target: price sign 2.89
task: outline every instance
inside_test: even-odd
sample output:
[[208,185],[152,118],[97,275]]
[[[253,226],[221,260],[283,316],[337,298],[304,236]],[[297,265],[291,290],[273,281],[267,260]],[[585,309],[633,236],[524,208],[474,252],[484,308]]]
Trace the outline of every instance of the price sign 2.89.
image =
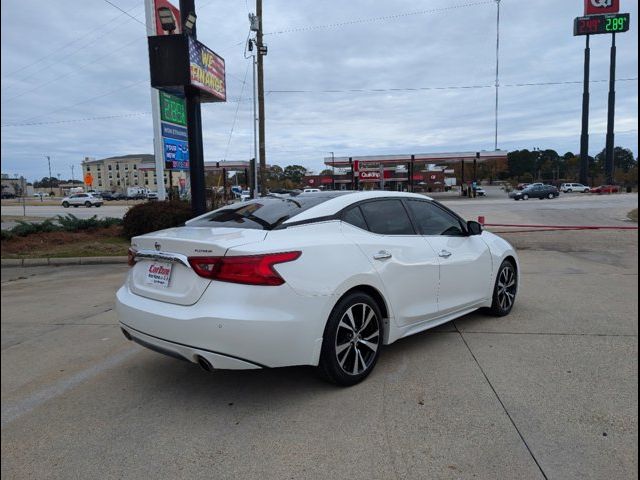
[[162,92],[160,92],[160,108],[162,121],[164,121],[179,125],[185,126],[187,125],[186,112],[186,101],[182,98]]

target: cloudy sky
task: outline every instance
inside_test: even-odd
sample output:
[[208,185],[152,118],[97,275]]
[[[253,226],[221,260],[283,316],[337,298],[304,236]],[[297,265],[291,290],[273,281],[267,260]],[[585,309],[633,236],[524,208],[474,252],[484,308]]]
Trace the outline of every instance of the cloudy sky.
[[[315,170],[322,169],[322,159],[335,151],[335,156],[489,150],[494,148],[495,3],[490,0],[418,0],[368,1],[264,0],[264,29],[268,52],[265,63],[267,162],[283,165],[300,164]],[[1,30],[1,157],[3,173],[26,175],[29,180],[47,175],[47,154],[51,157],[53,176],[71,177],[71,167],[87,156],[99,158],[134,153],[153,153],[148,64],[143,0],[66,0],[62,3],[43,0],[2,1]],[[500,103],[499,149],[552,148],[562,152],[579,150],[584,37],[572,37],[572,19],[582,14],[582,0],[501,0]],[[196,0],[198,39],[226,59],[228,102],[202,105],[205,160],[238,160],[253,157],[251,61],[244,58],[244,45],[248,32],[247,12],[255,10],[252,0]],[[638,58],[637,1],[621,0],[621,11],[631,12],[631,31],[617,36],[616,144],[638,151]],[[595,154],[604,147],[610,35],[592,36],[590,154]]]

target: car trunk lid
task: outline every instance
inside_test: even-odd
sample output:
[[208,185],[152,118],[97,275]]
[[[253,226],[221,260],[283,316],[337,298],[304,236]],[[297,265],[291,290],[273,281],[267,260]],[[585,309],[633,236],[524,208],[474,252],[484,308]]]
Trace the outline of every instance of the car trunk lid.
[[137,251],[136,262],[132,269],[129,282],[131,291],[136,294],[147,298],[180,305],[191,305],[197,302],[212,281],[196,274],[188,262],[189,257],[205,257],[224,256],[229,248],[236,247],[264,240],[268,231],[253,229],[194,227],[177,227],[132,238],[132,248]]

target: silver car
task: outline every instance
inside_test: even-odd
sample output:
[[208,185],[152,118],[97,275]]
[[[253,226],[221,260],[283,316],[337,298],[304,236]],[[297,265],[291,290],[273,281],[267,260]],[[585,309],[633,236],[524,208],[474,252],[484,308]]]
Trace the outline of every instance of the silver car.
[[97,196],[87,193],[77,193],[64,198],[61,203],[64,208],[83,206],[89,208],[93,206],[99,207],[103,204],[103,200],[101,197]]

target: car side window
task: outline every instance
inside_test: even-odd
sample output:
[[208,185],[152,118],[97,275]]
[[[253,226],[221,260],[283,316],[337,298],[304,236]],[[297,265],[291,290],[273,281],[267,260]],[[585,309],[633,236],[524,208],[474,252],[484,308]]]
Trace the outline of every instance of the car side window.
[[408,204],[419,229],[422,235],[464,236],[465,234],[460,223],[459,219],[433,204],[429,202],[417,200],[408,200]]
[[342,220],[345,222],[365,230],[368,230],[368,227],[363,215],[359,207],[355,206],[346,211],[343,215]]
[[409,217],[401,201],[399,200],[381,200],[361,204],[360,207],[365,220],[371,232],[384,235],[416,235]]

